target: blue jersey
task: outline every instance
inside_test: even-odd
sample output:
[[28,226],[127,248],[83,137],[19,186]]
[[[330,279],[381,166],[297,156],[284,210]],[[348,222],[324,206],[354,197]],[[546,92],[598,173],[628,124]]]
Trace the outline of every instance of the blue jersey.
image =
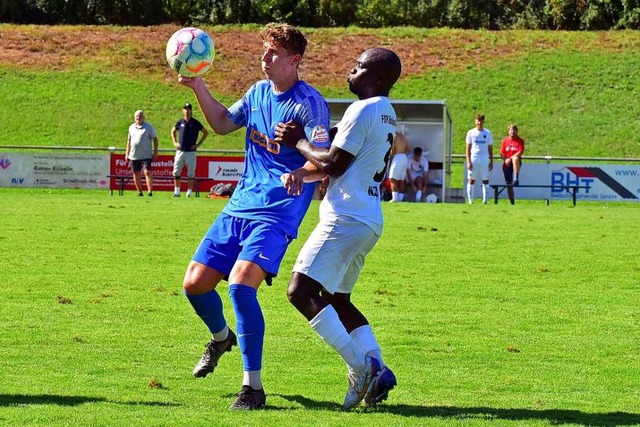
[[280,145],[273,141],[275,128],[278,123],[294,120],[303,127],[308,141],[319,147],[329,147],[330,143],[328,132],[330,119],[328,105],[318,91],[303,81],[299,81],[285,93],[275,93],[269,80],[262,80],[253,85],[242,98],[229,109],[227,115],[235,124],[247,127],[246,135],[244,172],[231,198],[223,210],[227,214],[235,217],[259,220],[280,226],[293,237],[297,237],[297,230],[308,208],[315,189],[315,184],[305,184],[302,194],[298,196],[289,195],[280,178],[282,174],[290,172],[304,165],[306,160],[297,149]]

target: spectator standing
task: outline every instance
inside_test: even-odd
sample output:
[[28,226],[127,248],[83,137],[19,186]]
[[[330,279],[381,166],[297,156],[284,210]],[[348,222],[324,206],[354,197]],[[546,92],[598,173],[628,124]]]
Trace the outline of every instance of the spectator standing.
[[409,147],[408,142],[404,134],[397,132],[393,143],[391,153],[391,160],[389,170],[389,178],[392,196],[390,202],[400,202],[404,200],[405,185],[407,174],[407,167]]
[[489,173],[493,168],[493,138],[491,132],[484,128],[485,115],[477,114],[475,120],[475,127],[468,131],[466,137],[466,152],[467,174],[468,179],[467,188],[468,203],[473,205],[473,193],[475,181],[478,179],[482,181],[482,189],[483,203],[488,204],[487,193],[488,195]]
[[428,168],[429,168],[427,159],[422,155],[423,151],[421,147],[415,147],[413,151],[413,155],[408,159],[407,174],[410,183],[415,193],[415,201],[421,203],[423,192],[426,192],[428,181]]
[[[192,117],[192,105],[188,102],[184,104],[182,111],[183,116],[172,128],[171,133],[171,137],[173,144],[176,149],[173,172],[174,180],[174,192],[173,197],[180,197],[181,189],[181,175],[185,165],[187,169],[188,187],[186,197],[190,197],[194,189],[196,166],[196,150],[204,141],[208,135],[208,130],[196,119]],[[201,138],[197,139],[201,132]]]
[[151,173],[152,169],[152,162],[157,159],[158,151],[158,138],[155,128],[149,123],[145,121],[145,114],[141,109],[134,112],[134,123],[129,126],[128,133],[125,157],[125,161],[130,161],[134,180],[134,184],[139,196],[143,196],[140,171],[144,173],[148,192],[148,196],[153,196],[153,178]]
[[519,186],[519,174],[523,155],[525,147],[525,141],[518,134],[518,127],[514,124],[510,124],[508,130],[508,136],[502,140],[500,155],[503,161],[502,168],[506,184],[510,186],[507,189],[509,198],[511,205],[515,204],[514,190],[513,186]]

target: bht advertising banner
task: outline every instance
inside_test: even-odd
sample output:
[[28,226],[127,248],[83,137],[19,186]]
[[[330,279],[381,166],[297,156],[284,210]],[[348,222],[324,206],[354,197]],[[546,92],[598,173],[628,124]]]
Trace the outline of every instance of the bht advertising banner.
[[[207,179],[198,179],[199,191],[208,193],[212,186],[219,183],[237,184],[244,170],[244,157],[236,156],[230,157],[197,155],[195,178],[209,178]],[[154,178],[163,178],[154,180],[154,191],[173,191],[174,186],[173,179],[174,155],[159,155],[152,165],[152,174]],[[111,153],[111,160],[110,175],[132,176],[132,171],[129,162],[125,161],[124,154]],[[181,175],[181,188],[186,191],[187,185],[186,167],[184,168]],[[133,182],[129,179],[125,184],[124,190],[136,190]],[[110,190],[118,190],[118,183],[117,179],[111,179]],[[141,174],[142,178],[144,186],[144,174]]]
[[[519,181],[520,185],[547,185],[555,188],[514,188],[516,199],[541,199],[558,200],[565,199],[570,200],[572,196],[570,190],[561,187],[586,187],[576,190],[576,200],[595,201],[636,202],[640,201],[640,165],[596,165],[592,164],[586,165],[543,163],[528,163],[524,161],[520,172]],[[498,160],[490,174],[490,184],[505,184],[504,176],[501,168],[502,163]],[[477,181],[474,193],[475,197],[481,197],[481,185]],[[507,198],[507,191],[502,191],[498,198]],[[465,166],[464,182],[466,187],[467,178]],[[494,192],[491,188],[489,198],[493,198]]]
[[92,155],[63,153],[0,153],[0,186],[5,187],[40,188],[93,189],[108,189],[108,181],[106,177],[109,170],[109,158],[107,154]]

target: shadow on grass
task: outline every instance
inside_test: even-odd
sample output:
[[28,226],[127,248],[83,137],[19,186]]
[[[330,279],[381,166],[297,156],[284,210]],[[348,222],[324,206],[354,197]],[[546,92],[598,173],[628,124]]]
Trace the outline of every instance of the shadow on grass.
[[[507,408],[473,407],[458,407],[403,405],[396,405],[382,404],[375,407],[369,408],[363,407],[358,411],[364,411],[380,413],[387,413],[410,417],[447,418],[452,418],[461,420],[468,419],[476,419],[522,421],[532,421],[536,420],[545,421],[552,425],[577,424],[588,426],[599,426],[606,427],[636,425],[640,424],[640,414],[621,412],[592,413],[575,410],[550,409],[546,410]],[[297,403],[308,409],[336,410],[340,406],[335,402],[317,401],[298,395],[281,395],[273,394],[289,401]]]
[[0,407],[20,405],[47,405],[70,406],[75,406],[87,403],[93,403],[100,402],[116,404],[154,406],[180,406],[179,404],[155,401],[131,401],[127,402],[115,401],[100,397],[80,396],[68,396],[43,394],[33,395],[11,394],[0,394]]

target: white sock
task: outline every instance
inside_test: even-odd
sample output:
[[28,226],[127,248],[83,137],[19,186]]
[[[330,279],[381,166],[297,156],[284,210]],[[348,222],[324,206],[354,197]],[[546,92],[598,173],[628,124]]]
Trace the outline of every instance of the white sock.
[[400,202],[404,200],[404,195],[405,197],[404,193],[398,193],[398,201],[400,201]]
[[483,202],[487,203],[487,192],[488,184],[484,184],[483,182],[482,187],[482,192]]
[[350,335],[354,341],[363,352],[365,355],[376,358],[380,363],[381,367],[385,366],[382,358],[381,349],[374,335],[370,325],[364,325],[358,328],[357,328],[350,333]]
[[254,371],[243,371],[243,385],[247,385],[256,390],[262,389],[263,387],[261,379],[261,370],[256,370]]
[[399,193],[396,191],[392,191],[392,198],[391,200],[395,202],[395,201],[399,201]]
[[189,197],[191,196],[191,189],[188,189],[186,193],[186,196]]
[[223,329],[220,331],[212,334],[212,337],[214,341],[222,341],[226,340],[229,334],[229,330],[228,325],[225,325]]
[[174,193],[175,195],[179,195],[181,191],[179,185],[178,187],[174,187]]
[[473,201],[473,185],[469,183],[467,183],[467,192],[468,200],[471,204]]
[[333,307],[330,305],[326,307],[312,319],[309,322],[311,326],[323,339],[326,342],[336,350],[351,370],[357,373],[361,373],[365,371],[366,366],[365,355],[348,333],[339,318],[337,313]]
[[422,198],[422,191],[418,190],[416,193],[416,202],[420,202]]

